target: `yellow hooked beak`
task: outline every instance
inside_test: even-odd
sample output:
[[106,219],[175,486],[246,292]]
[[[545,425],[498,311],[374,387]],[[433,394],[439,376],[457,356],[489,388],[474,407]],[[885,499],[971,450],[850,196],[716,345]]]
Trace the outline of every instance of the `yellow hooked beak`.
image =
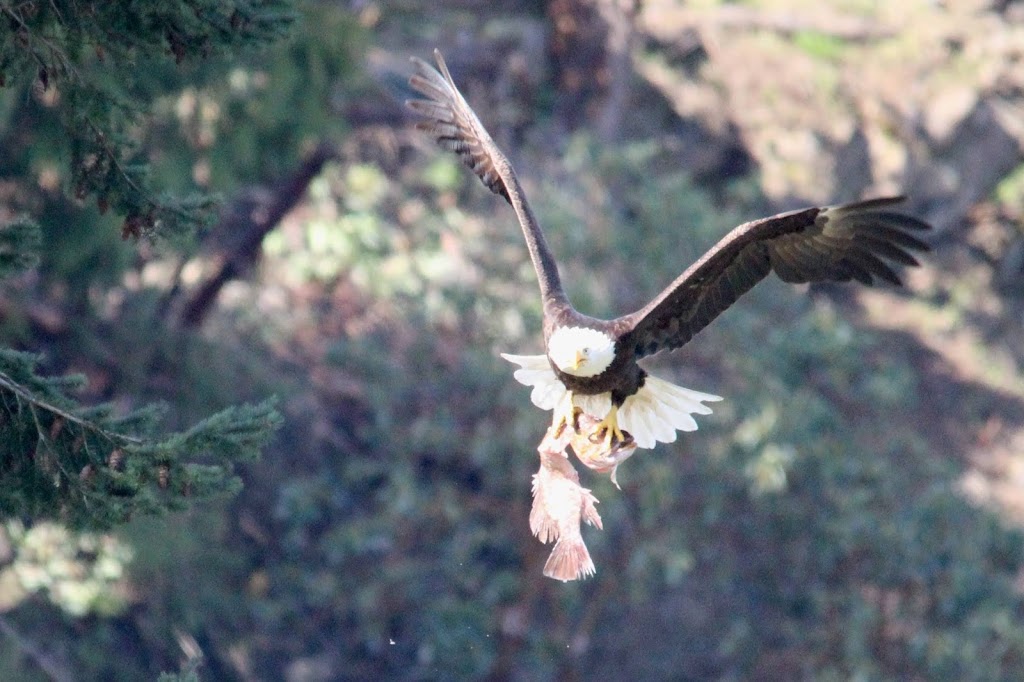
[[577,350],[575,353],[573,365],[572,366],[575,371],[585,362],[586,358],[586,354],[581,350]]

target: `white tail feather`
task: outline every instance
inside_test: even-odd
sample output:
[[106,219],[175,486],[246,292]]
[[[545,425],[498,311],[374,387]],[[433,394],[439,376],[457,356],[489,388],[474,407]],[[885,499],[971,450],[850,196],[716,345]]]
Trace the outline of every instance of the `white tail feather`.
[[606,393],[591,395],[583,395],[573,393],[573,404],[587,414],[599,419],[605,418],[611,410],[612,403],[611,398],[611,393]]
[[631,434],[640,448],[653,448],[657,442],[671,443],[677,439],[676,431],[692,431],[697,429],[697,424],[691,414],[711,414],[711,408],[701,403],[722,400],[717,396],[681,387],[649,375],[639,391],[625,400],[619,411],[619,426]]
[[567,392],[564,386],[556,379],[554,383],[542,382],[535,384],[531,393],[531,402],[540,409],[547,410],[555,409],[564,398]]
[[[648,375],[639,391],[626,399],[618,411],[618,422],[621,429],[632,435],[639,448],[652,448],[659,442],[670,443],[676,440],[678,431],[694,431],[699,427],[692,415],[712,414],[712,408],[702,403],[722,400],[719,396],[682,387]],[[532,387],[531,402],[541,409],[555,410],[569,392],[555,374],[546,356],[502,354],[503,358],[520,366],[513,375],[518,382]],[[587,414],[599,419],[605,418],[611,409],[611,393],[590,395],[572,394],[573,404]]]
[[545,355],[519,355],[504,353],[499,354],[502,358],[527,370],[537,370],[545,368],[551,369]]
[[555,408],[568,392],[551,368],[546,355],[517,355],[502,353],[500,357],[521,367],[513,373],[514,378],[521,384],[534,387],[531,393],[531,402],[540,409],[551,410]]

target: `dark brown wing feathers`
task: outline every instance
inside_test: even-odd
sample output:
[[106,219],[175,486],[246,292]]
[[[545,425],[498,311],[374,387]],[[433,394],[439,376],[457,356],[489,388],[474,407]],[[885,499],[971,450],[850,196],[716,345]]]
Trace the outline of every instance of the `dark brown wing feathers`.
[[516,212],[537,277],[545,307],[569,305],[561,285],[557,265],[510,163],[493,141],[476,115],[458,90],[439,51],[434,50],[437,69],[417,58],[411,58],[417,72],[409,80],[411,87],[429,99],[407,102],[409,107],[427,118],[417,126],[432,135],[441,146],[456,153],[491,190],[505,198]]
[[831,208],[809,208],[747,223],[736,228],[643,309],[616,321],[616,327],[623,331],[620,343],[632,348],[639,357],[682,346],[746,292],[773,271],[783,280],[792,283],[855,280],[870,285],[879,279],[898,286],[901,281],[889,262],[916,266],[916,260],[909,250],[928,251],[928,245],[911,234],[929,229],[927,224],[915,218],[888,210],[903,197],[873,199]]
[[430,134],[440,146],[455,153],[482,181],[492,191],[502,196],[511,203],[505,181],[495,165],[495,158],[502,156],[475,114],[456,87],[441,54],[435,50],[438,70],[417,57],[412,58],[416,72],[409,80],[410,86],[429,99],[408,101],[406,105],[427,119],[417,123],[417,128]]

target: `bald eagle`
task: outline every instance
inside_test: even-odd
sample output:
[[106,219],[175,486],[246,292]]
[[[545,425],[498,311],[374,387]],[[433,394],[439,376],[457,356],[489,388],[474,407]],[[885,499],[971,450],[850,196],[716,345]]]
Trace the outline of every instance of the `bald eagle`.
[[643,308],[613,320],[595,319],[575,310],[561,285],[557,265],[513,169],[455,85],[439,50],[434,51],[437,68],[414,56],[410,86],[426,98],[406,102],[410,108],[425,118],[416,127],[432,135],[441,147],[455,153],[488,188],[508,201],[518,217],[539,283],[543,303],[545,355],[502,355],[519,366],[514,378],[532,388],[531,401],[543,409],[560,411],[569,424],[576,409],[601,420],[595,432],[612,449],[627,444],[649,449],[659,442],[674,442],[677,432],[697,429],[693,414],[710,414],[708,403],[720,397],[684,388],[648,375],[637,362],[642,358],[682,346],[773,270],[781,280],[793,283],[856,280],[870,286],[877,279],[899,286],[901,281],[889,262],[912,266],[918,263],[909,250],[926,251],[929,247],[914,235],[930,228],[924,221],[892,210],[902,197],[877,198],[838,206],[805,208],[738,225]]

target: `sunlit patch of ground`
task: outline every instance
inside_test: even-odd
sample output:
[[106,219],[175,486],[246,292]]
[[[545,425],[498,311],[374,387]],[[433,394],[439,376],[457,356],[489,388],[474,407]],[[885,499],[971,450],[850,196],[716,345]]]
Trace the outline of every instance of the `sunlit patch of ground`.
[[[994,504],[1016,523],[1024,524],[1024,376],[1020,369],[1022,347],[1012,327],[1019,327],[1020,302],[999,297],[986,282],[986,267],[960,268],[957,280],[941,274],[941,267],[931,267],[914,274],[911,287],[939,287],[959,303],[938,308],[918,298],[897,296],[882,290],[865,290],[860,296],[868,321],[880,328],[905,332],[939,357],[941,365],[926,369],[919,401],[922,423],[932,425],[937,454],[962,460],[967,468],[961,479],[962,490],[971,498],[983,504]],[[971,386],[987,389],[991,397],[983,400]]]

